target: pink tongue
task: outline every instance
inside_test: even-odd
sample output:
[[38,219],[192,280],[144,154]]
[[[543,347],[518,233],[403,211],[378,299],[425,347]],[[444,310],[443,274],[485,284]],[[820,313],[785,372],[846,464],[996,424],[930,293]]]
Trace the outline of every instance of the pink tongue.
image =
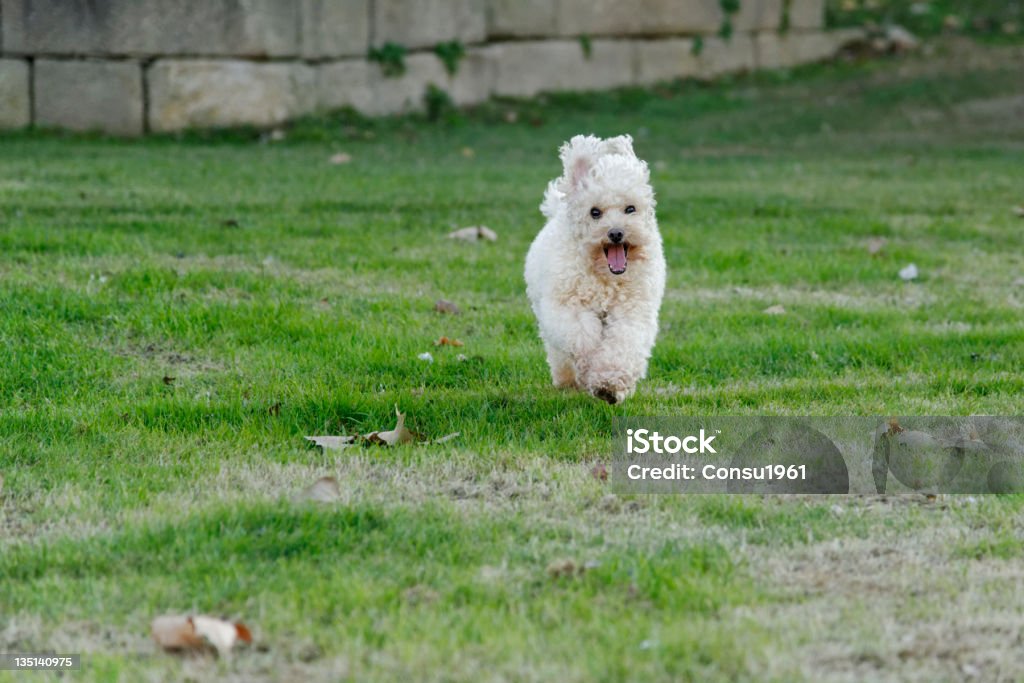
[[611,270],[616,273],[622,273],[626,268],[626,255],[624,245],[620,244],[613,244],[608,247],[607,254],[607,259]]

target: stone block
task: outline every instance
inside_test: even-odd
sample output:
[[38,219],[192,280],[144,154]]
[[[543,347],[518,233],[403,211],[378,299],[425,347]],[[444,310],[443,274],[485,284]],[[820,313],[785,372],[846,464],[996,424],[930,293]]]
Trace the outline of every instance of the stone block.
[[506,38],[510,37],[521,38],[542,38],[554,34],[558,14],[555,0],[489,0],[487,33],[489,37]]
[[369,0],[301,0],[301,53],[303,57],[310,59],[334,58],[348,56],[365,56],[369,46],[370,21],[369,14]]
[[370,71],[374,94],[372,108],[369,113],[376,114],[391,114],[422,110],[424,105],[423,99],[429,85],[433,84],[442,88],[448,79],[440,58],[431,53],[419,53],[407,57],[405,61],[405,71],[401,76],[386,77],[377,64],[371,64]]
[[494,89],[499,51],[493,47],[482,47],[468,49],[466,55],[460,62],[456,74],[440,86],[446,88],[456,104],[461,106],[475,104],[485,101],[492,95]]
[[752,70],[756,67],[756,59],[754,41],[749,35],[741,34],[734,34],[728,39],[713,37],[705,39],[699,58],[701,77],[712,79],[722,75],[745,72]]
[[24,127],[31,123],[30,87],[30,77],[28,61],[14,59],[0,59],[0,129],[12,129]]
[[640,41],[636,45],[637,83],[647,84],[698,76],[700,72],[700,64],[698,56],[694,52],[694,40],[671,38],[659,40]]
[[860,28],[827,32],[798,33],[790,32],[783,35],[773,34],[762,34],[755,38],[758,69],[771,69],[786,68],[830,59],[838,53],[844,46],[862,39],[864,34]]
[[820,29],[824,28],[825,8],[825,0],[790,0],[788,15],[789,19],[788,26],[790,30],[807,30]]
[[34,108],[36,125],[82,131],[96,130],[119,135],[139,135],[144,129],[142,68],[138,62],[130,61],[63,60],[37,59],[34,64]]
[[557,24],[559,34],[563,36],[602,36],[647,35],[712,34],[720,30],[725,17],[719,0],[635,0],[631,3],[620,0],[559,0]]
[[380,71],[364,59],[350,59],[333,62],[326,62],[316,67],[316,108],[322,110],[334,110],[346,107],[351,107],[363,113],[374,113],[374,88],[371,82],[371,72],[377,75]]
[[628,41],[592,40],[590,57],[586,57],[579,41],[566,40],[562,41],[523,41],[496,46],[495,73],[495,94],[510,96],[531,96],[544,91],[575,91],[596,90],[626,85],[634,82],[634,44]]
[[774,31],[780,29],[783,11],[783,0],[740,0],[740,8],[732,17],[733,30],[739,32],[751,32]]
[[156,61],[148,70],[149,108],[149,128],[154,131],[173,131],[188,128],[208,128],[244,125],[270,126],[312,111],[316,105],[316,74],[314,68],[300,63],[264,63],[235,60],[188,60],[167,59]]
[[8,53],[40,55],[151,56],[174,55],[222,55],[256,57],[294,56],[299,53],[300,3],[280,0],[239,0],[232,2],[212,0],[0,0],[4,51]]
[[350,106],[363,113],[374,115],[382,115],[423,110],[424,97],[429,86],[434,85],[447,92],[455,104],[461,106],[475,104],[486,100],[492,92],[495,69],[494,48],[470,48],[460,62],[455,75],[450,77],[438,56],[426,52],[413,54],[406,58],[404,75],[394,77],[385,77],[378,65],[362,60],[347,60],[325,63],[317,67],[317,108],[327,110]]
[[373,0],[373,45],[382,45],[389,42],[402,45],[410,49],[432,47],[439,43],[457,40],[465,44],[481,43],[486,37],[486,6],[484,0]]

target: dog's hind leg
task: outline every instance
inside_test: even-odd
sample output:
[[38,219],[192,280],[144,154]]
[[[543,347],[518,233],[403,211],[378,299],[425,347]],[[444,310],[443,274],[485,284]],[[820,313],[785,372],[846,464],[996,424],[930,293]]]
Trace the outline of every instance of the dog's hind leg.
[[574,388],[576,385],[576,373],[571,358],[568,354],[546,342],[545,346],[547,354],[547,358],[554,386],[560,388]]

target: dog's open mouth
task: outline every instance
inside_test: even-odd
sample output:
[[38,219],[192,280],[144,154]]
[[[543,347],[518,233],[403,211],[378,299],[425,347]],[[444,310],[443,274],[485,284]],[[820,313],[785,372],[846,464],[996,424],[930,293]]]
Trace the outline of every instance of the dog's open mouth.
[[627,265],[627,258],[629,249],[629,245],[624,243],[612,244],[605,247],[604,251],[610,271],[616,275],[620,275],[626,271]]

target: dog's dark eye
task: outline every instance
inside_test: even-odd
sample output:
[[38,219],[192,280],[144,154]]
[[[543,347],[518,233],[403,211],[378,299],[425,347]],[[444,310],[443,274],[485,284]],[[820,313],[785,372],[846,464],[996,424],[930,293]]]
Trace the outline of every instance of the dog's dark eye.
[[597,219],[601,218],[602,214],[601,210],[595,207],[590,210],[590,214],[593,219]]
[[629,205],[625,207],[624,211],[626,214],[630,214],[635,213],[636,210],[634,205]]

